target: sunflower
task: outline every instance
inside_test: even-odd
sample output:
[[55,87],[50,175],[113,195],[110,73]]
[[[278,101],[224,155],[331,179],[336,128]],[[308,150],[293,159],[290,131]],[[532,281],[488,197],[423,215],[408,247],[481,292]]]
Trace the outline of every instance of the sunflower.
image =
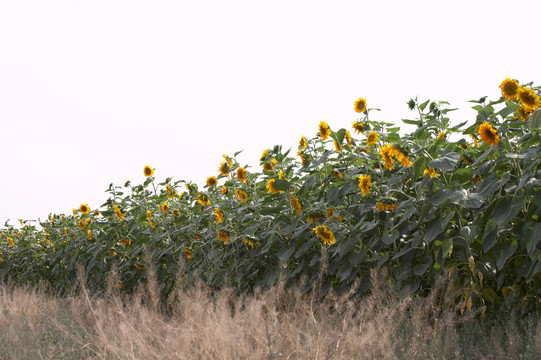
[[210,201],[208,197],[207,196],[203,194],[199,194],[197,197],[198,201],[197,199],[198,202],[201,206],[210,205]]
[[380,212],[381,211],[385,211],[386,209],[386,205],[382,202],[378,202],[376,203],[377,207],[376,211]]
[[307,146],[307,141],[305,137],[303,136],[301,136],[301,140],[299,142],[299,146],[301,149],[305,149]]
[[118,241],[125,246],[127,246],[131,245],[131,241],[128,239],[127,239],[122,238]]
[[518,89],[518,95],[523,105],[526,109],[526,110],[533,111],[539,107],[541,107],[541,101],[539,97],[532,89],[522,87]]
[[6,239],[6,240],[11,248],[12,246],[13,248],[14,243],[12,238],[10,237]]
[[402,165],[403,166],[411,166],[412,164],[408,157],[398,149],[396,148],[395,147],[394,154],[396,158]]
[[511,101],[517,99],[518,95],[517,92],[519,88],[519,83],[515,80],[509,79],[511,78],[506,78],[499,86],[501,90],[502,94],[502,96],[506,99]]
[[373,131],[368,135],[367,140],[367,146],[373,146],[378,141],[379,137],[377,133]]
[[472,139],[477,147],[479,147],[479,142],[473,134],[469,134],[469,135]]
[[247,174],[244,168],[240,167],[237,170],[236,174],[239,181],[242,182],[246,182],[247,180]]
[[245,191],[238,189],[236,190],[235,191],[235,197],[239,199],[243,203],[245,203],[248,197],[248,195]]
[[318,225],[320,226],[316,226],[313,230],[317,237],[318,237],[322,239],[324,243],[324,245],[331,245],[335,243],[335,238],[333,233],[324,225]]
[[178,216],[180,214],[180,210],[178,209],[174,209],[173,212],[173,216]]
[[369,175],[360,175],[358,179],[359,183],[358,186],[361,191],[363,196],[369,194],[370,192],[370,188],[372,185],[370,181],[371,176]]
[[497,134],[497,130],[492,127],[490,123],[484,122],[479,127],[478,131],[480,136],[482,140],[490,146],[491,145],[498,146],[499,142],[500,142],[500,138]]
[[298,150],[297,155],[301,158],[301,162],[302,166],[306,165],[306,157],[302,151],[300,150]]
[[144,174],[146,177],[150,177],[153,176],[154,172],[154,169],[147,165],[144,168]]
[[331,131],[327,123],[323,121],[321,121],[319,125],[319,131],[317,135],[321,137],[324,141],[328,139],[328,138],[331,133]]
[[274,187],[275,179],[271,179],[267,182],[266,187],[269,193],[275,194],[281,192],[282,192],[282,190],[278,190]]
[[222,186],[221,191],[222,195],[223,195],[227,194],[228,190],[226,186]]
[[260,161],[264,161],[268,154],[268,151],[270,150],[266,149],[265,149],[262,154],[260,160]]
[[149,219],[152,217],[152,212],[150,211],[146,211],[146,218]]
[[193,254],[190,250],[186,249],[184,249],[183,252],[186,256],[189,259],[193,258]]
[[277,161],[276,159],[272,159],[270,162],[266,162],[263,166],[263,169],[267,171],[273,171],[274,167],[277,165]]
[[360,113],[364,112],[366,108],[366,99],[364,98],[360,98],[354,102],[354,108],[355,112]]
[[337,170],[333,170],[332,172],[332,176],[335,178],[342,179],[343,177],[343,175]]
[[216,222],[221,223],[224,221],[224,215],[222,211],[220,209],[216,208],[215,207],[214,214],[217,218]]
[[527,121],[531,114],[531,111],[527,110],[524,106],[520,106],[517,110],[517,112],[519,115],[522,121]]
[[110,250],[109,253],[110,255],[115,256],[117,255],[117,252],[113,250]]
[[445,132],[443,131],[437,136],[436,140],[438,140],[444,137],[445,136]]
[[364,124],[361,122],[354,122],[353,124],[352,122],[352,127],[354,130],[354,132],[359,133],[364,135],[363,131],[364,127]]
[[341,152],[341,148],[340,146],[336,140],[333,140],[333,142],[336,152]]
[[227,163],[230,168],[234,165],[233,164],[230,158],[226,155],[222,155],[224,159],[225,159]]
[[114,210],[115,214],[119,220],[125,217],[126,215],[126,213],[122,213],[120,207],[118,205],[114,204]]
[[345,132],[345,136],[346,142],[348,146],[351,146],[351,140],[352,140],[350,132],[346,130]]
[[423,173],[424,175],[428,175],[432,178],[434,178],[438,177],[438,174],[434,168],[427,167],[424,171]]
[[78,223],[81,229],[84,230],[85,230],[86,226],[87,226],[86,222],[79,220]]
[[218,169],[221,174],[222,175],[226,176],[229,174],[230,168],[229,163],[226,161],[222,161],[220,164],[219,169]]
[[217,180],[215,176],[209,176],[211,177],[207,177],[206,182],[207,186],[210,187],[211,187],[217,184]]
[[225,244],[227,244],[229,240],[229,236],[226,232],[220,231],[217,232],[218,239],[224,243]]
[[290,200],[290,202],[292,206],[297,213],[298,214],[300,214],[302,210],[302,207],[298,199],[299,198],[293,197]]
[[392,146],[387,143],[387,144],[379,149],[381,157],[382,156],[383,157],[384,167],[387,170],[392,170],[396,161],[393,159],[394,153],[396,149]]
[[169,209],[169,205],[167,203],[163,203],[160,207],[161,211],[164,211],[162,212],[167,213]]
[[90,210],[87,204],[81,204],[79,208],[79,211],[84,214],[90,213],[89,212]]
[[91,241],[92,237],[92,233],[90,229],[86,231],[88,232],[87,233],[88,239],[90,239]]

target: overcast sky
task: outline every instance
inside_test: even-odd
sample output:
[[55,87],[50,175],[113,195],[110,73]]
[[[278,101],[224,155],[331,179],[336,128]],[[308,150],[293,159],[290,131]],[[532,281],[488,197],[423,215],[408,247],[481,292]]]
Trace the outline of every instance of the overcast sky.
[[296,150],[300,136],[315,137],[319,121],[327,121],[332,129],[349,128],[357,117],[352,104],[360,97],[366,97],[368,106],[383,109],[372,118],[402,125],[400,119],[413,117],[406,104],[410,98],[445,100],[462,110],[450,114],[453,122],[475,119],[467,101],[486,95],[495,99],[500,97],[499,84],[507,77],[539,85],[541,78],[539,32],[540,1],[293,1],[229,1],[0,0],[0,156],[3,162],[0,177],[0,229],[8,218],[13,225],[19,219],[44,219],[51,213],[69,213],[83,202],[95,210],[106,201],[108,184],[122,185],[128,179],[137,184],[144,181],[143,166],[151,165],[159,182],[169,177],[203,184],[207,176],[216,175],[223,155],[245,150],[238,158],[258,171],[261,151],[276,144]]

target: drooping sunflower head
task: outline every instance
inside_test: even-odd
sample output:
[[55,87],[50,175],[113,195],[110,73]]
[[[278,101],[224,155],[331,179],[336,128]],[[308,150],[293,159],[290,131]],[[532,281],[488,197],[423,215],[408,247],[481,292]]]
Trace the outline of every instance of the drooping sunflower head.
[[239,199],[243,203],[245,203],[247,198],[248,198],[248,194],[244,191],[240,189],[236,189],[238,190],[235,190],[235,197]]
[[244,168],[240,167],[237,170],[236,174],[239,181],[242,182],[246,182],[247,180],[247,174]]
[[211,187],[216,185],[217,184],[217,180],[215,176],[209,176],[211,177],[207,177],[206,182],[208,187]]
[[210,205],[210,199],[204,194],[199,194],[197,197],[198,201],[197,199],[198,202],[201,206]]
[[225,160],[230,168],[234,165],[233,164],[230,158],[226,155],[222,155]]
[[89,212],[90,210],[87,204],[81,204],[79,208],[79,211],[84,214],[90,213]]
[[274,194],[278,193],[283,192],[282,190],[278,190],[274,187],[275,179],[269,179],[266,185],[266,187],[268,191],[268,193]]
[[307,141],[305,137],[303,136],[301,136],[301,138],[299,142],[299,148],[301,149],[305,149],[307,146]]
[[222,195],[226,195],[228,191],[227,187],[226,186],[222,186],[221,191]]
[[491,145],[498,146],[500,139],[499,135],[497,134],[497,130],[493,128],[491,124],[484,122],[479,127],[478,131],[480,136],[482,140],[490,146]]
[[336,152],[341,152],[341,147],[336,140],[333,140],[333,142],[335,149]]
[[224,221],[224,215],[222,211],[218,208],[215,208],[214,213],[217,219],[216,218],[216,222],[220,223]]
[[275,166],[277,165],[277,160],[273,158],[274,159],[272,159],[264,164],[263,165],[263,169],[267,171],[273,171]]
[[382,159],[384,163],[384,168],[387,170],[392,170],[396,161],[395,161],[393,157],[395,153],[396,148],[387,143],[385,146],[379,148],[380,155],[382,156]]
[[144,168],[144,174],[146,177],[150,177],[153,176],[154,172],[154,169],[151,167],[147,165]]
[[302,207],[298,199],[298,198],[293,196],[292,198],[291,196],[290,202],[294,210],[299,214],[302,212]]
[[161,204],[160,208],[162,212],[167,213],[169,209],[169,205],[166,203],[162,203],[164,204]]
[[517,90],[518,92],[519,87],[519,83],[515,80],[508,78],[506,78],[500,85],[501,93],[502,91],[502,96],[506,99],[511,101],[517,99],[518,97]]
[[221,175],[227,176],[229,174],[230,168],[229,163],[226,161],[222,161],[220,164],[219,169],[218,169]]
[[355,112],[360,113],[364,112],[366,109],[366,99],[364,98],[360,98],[354,102],[354,108]]
[[324,140],[327,140],[331,133],[331,131],[327,123],[323,121],[322,120],[319,124],[319,131],[317,135],[321,137],[323,141]]
[[367,140],[367,146],[373,146],[378,141],[379,137],[378,133],[374,131],[373,131],[368,135]]
[[335,238],[333,233],[324,225],[317,225],[313,230],[317,237],[321,238],[323,241],[325,245],[331,245],[335,243]]
[[189,259],[193,258],[193,254],[190,250],[186,249],[184,249],[183,252],[186,256]]
[[531,111],[528,111],[524,106],[520,106],[517,110],[517,112],[519,115],[521,120],[524,121],[528,120],[531,114]]
[[358,186],[361,191],[363,196],[369,194],[370,192],[370,187],[372,187],[372,183],[370,182],[371,176],[369,175],[360,175],[358,179],[359,184],[358,185]]
[[220,231],[217,232],[218,239],[224,243],[225,244],[227,244],[229,240],[229,236],[226,232]]
[[424,171],[423,173],[424,175],[428,175],[432,178],[434,178],[438,177],[438,174],[434,168],[427,167]]
[[533,111],[537,109],[539,107],[541,107],[541,101],[538,95],[533,90],[529,88],[522,87],[518,89],[518,96],[523,105],[526,109],[526,110]]
[[353,131],[359,134],[363,134],[364,135],[363,131],[364,127],[364,124],[361,122],[356,122],[352,123],[352,125],[353,129],[355,130]]
[[350,146],[352,145],[352,140],[350,132],[346,130],[344,134],[345,134],[345,137],[347,145]]
[[436,140],[438,140],[444,137],[445,136],[445,132],[443,131],[437,136]]
[[260,161],[264,161],[268,154],[269,150],[267,149],[265,149],[262,154],[260,160]]

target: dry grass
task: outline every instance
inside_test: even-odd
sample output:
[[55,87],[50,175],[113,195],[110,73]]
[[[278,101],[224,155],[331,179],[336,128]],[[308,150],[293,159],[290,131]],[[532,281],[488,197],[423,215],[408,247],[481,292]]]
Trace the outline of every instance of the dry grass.
[[347,296],[327,296],[322,302],[300,294],[299,289],[287,289],[281,286],[251,295],[236,295],[230,288],[213,293],[201,285],[186,291],[179,292],[166,313],[160,309],[153,282],[135,296],[125,297],[112,290],[105,296],[93,298],[83,289],[80,295],[61,299],[38,290],[9,286],[0,286],[0,359],[7,359],[489,359],[541,359],[541,323],[537,318],[517,319],[512,315],[504,315],[496,322],[480,321],[474,316],[457,318],[454,313],[441,311],[433,298],[417,299],[400,299],[374,276],[374,293],[369,297],[351,300]]

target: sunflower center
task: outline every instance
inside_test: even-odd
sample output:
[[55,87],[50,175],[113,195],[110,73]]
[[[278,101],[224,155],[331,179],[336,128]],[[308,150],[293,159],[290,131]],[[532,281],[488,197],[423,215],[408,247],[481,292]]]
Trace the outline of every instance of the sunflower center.
[[509,82],[504,85],[504,89],[505,93],[509,95],[513,95],[517,93],[518,88],[514,82]]

